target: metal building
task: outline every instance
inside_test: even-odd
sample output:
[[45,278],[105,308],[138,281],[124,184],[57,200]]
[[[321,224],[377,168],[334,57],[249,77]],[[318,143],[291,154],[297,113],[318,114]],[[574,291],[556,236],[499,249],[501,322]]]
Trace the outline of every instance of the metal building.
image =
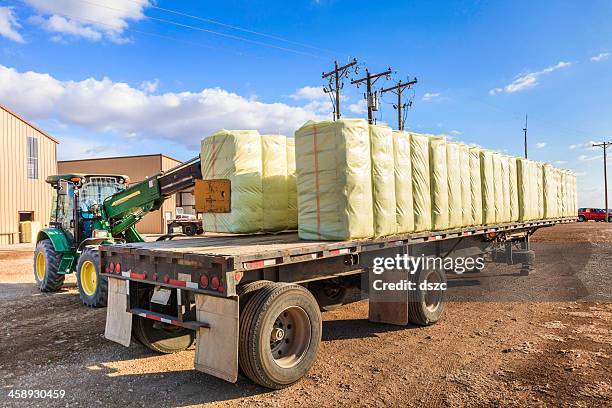
[[[162,154],[147,155],[97,158],[77,160],[58,161],[58,173],[87,173],[116,174],[127,175],[130,179],[130,183],[141,181],[147,177],[172,168],[181,163],[180,161]],[[166,233],[167,225],[167,220],[175,218],[176,201],[176,197],[174,196],[166,200],[160,210],[148,214],[136,225],[136,229],[141,233],[150,234],[157,234]]]
[[4,106],[0,105],[0,244],[10,244],[20,242],[19,235],[20,221],[33,221],[41,227],[48,226],[51,208],[52,189],[45,181],[48,175],[56,174],[57,170],[56,150],[58,141]]

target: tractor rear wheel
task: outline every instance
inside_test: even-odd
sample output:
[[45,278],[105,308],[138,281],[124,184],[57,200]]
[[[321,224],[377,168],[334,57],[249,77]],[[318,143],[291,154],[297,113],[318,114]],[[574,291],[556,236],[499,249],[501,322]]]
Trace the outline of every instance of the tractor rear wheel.
[[40,241],[37,243],[34,255],[34,275],[36,283],[39,289],[44,292],[51,292],[58,291],[64,283],[65,275],[59,273],[59,266],[61,258],[61,254],[55,251],[50,240],[46,239]]
[[79,290],[80,298],[86,306],[93,307],[105,307],[107,303],[107,297],[108,283],[106,277],[100,276],[99,265],[99,253],[97,248],[94,247],[90,248],[86,248],[80,255],[76,270],[77,284]]

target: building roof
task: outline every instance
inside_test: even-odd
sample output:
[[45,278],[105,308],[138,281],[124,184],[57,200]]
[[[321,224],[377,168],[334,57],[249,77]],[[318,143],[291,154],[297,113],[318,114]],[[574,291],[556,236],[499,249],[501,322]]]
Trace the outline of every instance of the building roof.
[[4,110],[21,121],[25,123],[29,126],[33,128],[43,135],[45,136],[57,144],[61,143],[56,139],[44,131],[21,116],[9,109],[5,106],[1,104],[0,103],[0,108]]
[[67,160],[58,160],[58,163],[76,162],[85,161],[105,160],[116,159],[126,159],[144,157],[155,157],[160,156],[177,162],[178,164],[182,161],[164,154],[158,153],[156,154],[131,155],[123,156],[100,157],[90,158],[77,159]]

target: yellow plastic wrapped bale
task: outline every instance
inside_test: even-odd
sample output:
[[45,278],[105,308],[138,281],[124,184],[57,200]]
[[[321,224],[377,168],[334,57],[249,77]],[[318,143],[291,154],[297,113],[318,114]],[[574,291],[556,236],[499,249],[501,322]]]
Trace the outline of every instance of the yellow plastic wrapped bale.
[[469,171],[471,203],[471,215],[470,226],[481,225],[483,222],[483,197],[482,188],[481,165],[481,150],[477,147],[469,147]]
[[446,144],[447,164],[448,198],[449,207],[448,208],[448,228],[458,228],[462,226],[463,220],[463,206],[461,186],[461,172],[462,164],[460,160],[460,152],[459,143],[450,142]]
[[40,230],[40,221],[23,221],[19,223],[20,243],[35,243],[38,234]]
[[544,218],[547,219],[560,217],[559,216],[557,197],[558,171],[549,164],[545,164],[543,168],[543,187],[544,209]]
[[263,207],[263,231],[281,231],[287,229],[288,223],[288,208],[289,202],[287,172],[287,148],[286,137],[282,135],[261,135],[262,151],[262,184],[264,204]]
[[565,182],[565,178],[564,174],[562,170],[558,169],[558,179],[559,181],[557,187],[557,199],[558,211],[560,215],[560,217],[564,217],[566,212],[564,200],[564,190],[563,183]]
[[308,122],[295,132],[295,138],[298,205],[298,230],[300,238],[315,240],[340,240],[366,238],[374,236],[374,224],[372,194],[372,180],[370,146],[368,125],[365,121],[357,119],[343,119],[336,121]]
[[462,205],[461,212],[462,217],[461,226],[470,226],[474,225],[472,218],[472,202],[470,178],[470,156],[469,147],[463,143],[459,143],[459,153],[460,173],[461,195],[461,201]]
[[430,160],[431,182],[432,221],[432,226],[433,230],[444,230],[449,228],[449,199],[448,178],[446,142],[446,138],[442,136],[430,136]]
[[432,212],[431,191],[429,147],[429,136],[411,133],[410,144],[411,148],[410,153],[412,169],[412,177],[414,217],[414,228],[415,232],[428,231],[432,229]]
[[493,224],[496,222],[495,191],[495,186],[496,182],[494,174],[494,160],[493,158],[494,152],[486,150],[480,150],[480,167],[482,186],[482,224],[485,225]]
[[510,222],[515,222],[519,220],[518,190],[517,181],[517,172],[516,157],[508,157],[508,167],[509,189],[509,201],[508,205],[509,209]]
[[394,153],[396,215],[397,233],[409,233],[414,231],[414,224],[415,218],[414,214],[413,197],[411,153],[411,136],[408,132],[400,131],[393,131]]
[[543,163],[536,162],[537,178],[537,212],[536,219],[544,219],[544,202],[543,171]]
[[394,166],[393,137],[391,127],[380,125],[369,125],[370,140],[372,179],[374,214],[374,236],[379,237],[395,234],[397,230],[396,217],[396,208]]
[[494,184],[493,182],[494,194],[495,222],[498,223],[506,223],[509,219],[509,182],[507,165],[504,167],[504,156],[494,151],[492,156],[493,160],[493,166]]
[[519,221],[527,221],[536,219],[538,214],[537,181],[537,167],[535,162],[522,158],[518,158],[517,161],[519,209]]
[[229,179],[231,184],[231,213],[204,213],[203,218],[204,228],[208,231],[236,233],[249,233],[262,231],[263,225],[262,153],[261,137],[256,130],[242,130],[236,131],[222,130],[203,139],[201,143],[201,166],[203,179]]
[[288,199],[288,215],[287,219],[288,229],[295,230],[298,226],[297,190],[296,181],[295,145],[295,139],[292,137],[287,137],[286,141],[287,147],[287,177]]

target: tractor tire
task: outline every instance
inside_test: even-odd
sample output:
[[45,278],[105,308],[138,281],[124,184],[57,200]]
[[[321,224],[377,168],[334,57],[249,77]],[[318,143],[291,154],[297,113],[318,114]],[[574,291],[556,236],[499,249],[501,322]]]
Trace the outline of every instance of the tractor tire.
[[106,277],[100,275],[99,266],[99,253],[96,247],[84,249],[79,258],[76,270],[77,284],[80,298],[85,306],[92,307],[105,307],[107,303],[108,282]]
[[179,352],[187,349],[192,346],[195,340],[195,332],[189,329],[176,326],[166,325],[163,323],[150,319],[134,315],[133,317],[132,332],[134,338],[144,346],[156,352],[163,354],[170,354]]
[[417,325],[424,326],[434,325],[442,316],[444,310],[445,300],[445,291],[437,290],[421,290],[420,284],[426,281],[428,283],[442,283],[447,284],[446,274],[442,271],[436,269],[430,270],[421,269],[412,276],[417,288],[409,291],[409,308],[408,313],[410,322]]
[[37,243],[34,255],[34,275],[37,286],[43,292],[54,292],[59,290],[62,286],[65,279],[65,275],[59,273],[59,266],[62,256],[60,253],[56,252],[50,240],[46,239],[40,241]]
[[304,287],[293,284],[284,283],[267,285],[257,291],[249,300],[240,318],[239,353],[239,361],[242,372],[255,383],[271,389],[280,389],[295,383],[305,375],[314,363],[321,340],[322,328],[321,316],[318,305],[312,294]]
[[320,281],[315,281],[308,284],[308,288],[315,298],[321,311],[331,311],[338,308],[344,304],[348,294],[347,287],[331,280],[324,280]]

